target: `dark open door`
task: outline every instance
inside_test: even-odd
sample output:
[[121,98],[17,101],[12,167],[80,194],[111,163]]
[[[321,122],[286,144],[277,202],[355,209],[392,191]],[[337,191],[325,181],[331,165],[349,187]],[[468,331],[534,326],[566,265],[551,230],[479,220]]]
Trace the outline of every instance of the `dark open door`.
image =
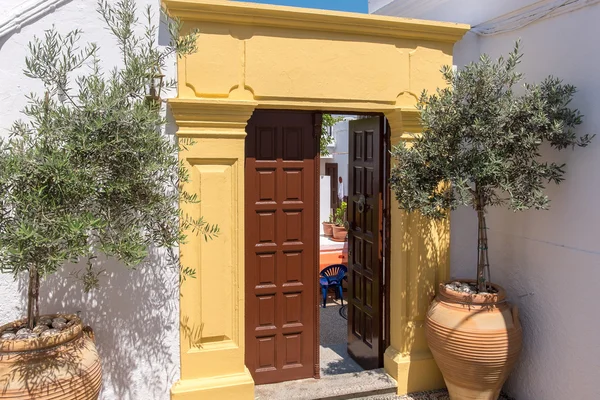
[[330,176],[330,208],[335,211],[338,205],[338,163],[325,163],[325,175]]
[[317,281],[317,231],[318,137],[314,135],[315,115],[310,113],[255,111],[247,126],[245,176],[245,297],[246,309],[245,322],[246,364],[257,384],[263,384],[312,377],[316,374],[315,367],[318,363],[316,335]]
[[382,227],[382,154],[381,147],[383,143],[380,117],[352,120],[349,126],[349,181],[348,216],[349,227],[348,238],[349,247],[348,274],[349,279],[348,292],[348,352],[365,370],[383,367],[383,353],[385,349],[383,334],[383,256],[381,247]]

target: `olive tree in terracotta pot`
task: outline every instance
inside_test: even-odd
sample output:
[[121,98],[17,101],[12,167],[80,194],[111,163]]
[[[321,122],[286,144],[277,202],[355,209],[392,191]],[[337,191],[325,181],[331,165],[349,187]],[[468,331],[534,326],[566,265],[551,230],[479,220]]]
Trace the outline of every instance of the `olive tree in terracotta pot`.
[[491,206],[506,206],[515,211],[547,208],[550,202],[544,192],[545,184],[562,182],[566,166],[542,160],[540,147],[545,146],[559,150],[587,145],[593,137],[586,135],[578,137],[573,129],[583,121],[580,112],[568,107],[576,88],[550,76],[540,84],[526,84],[516,92],[515,87],[524,77],[515,70],[522,58],[518,41],[509,56],[493,61],[486,55],[458,72],[446,66],[441,70],[448,86],[432,95],[423,93],[419,102],[423,131],[410,146],[402,143],[393,149],[395,163],[391,175],[391,186],[402,209],[436,219],[445,218],[451,210],[463,205],[472,207],[477,214],[479,231],[477,247],[478,260],[473,278],[440,284],[440,289],[427,314],[426,333],[429,346],[442,372],[452,400],[495,400],[519,356],[522,333],[517,311],[507,303],[504,289],[490,281],[486,213]]
[[[23,319],[0,326],[0,397],[16,399],[96,399],[101,387],[101,365],[91,329],[85,326],[77,315],[66,313],[44,315],[40,313],[39,300],[44,291],[44,278],[61,270],[65,263],[80,263],[82,267],[76,277],[80,278],[86,291],[99,285],[103,271],[96,265],[98,253],[113,258],[132,268],[145,261],[150,246],[168,248],[173,266],[182,268],[182,277],[193,276],[194,271],[181,266],[173,247],[185,240],[185,232],[192,231],[210,237],[218,233],[218,228],[200,219],[180,214],[178,201],[197,202],[196,196],[180,191],[180,184],[188,179],[187,172],[177,158],[179,144],[161,132],[166,122],[160,97],[161,91],[175,84],[162,78],[160,71],[170,53],[184,55],[195,51],[195,33],[180,38],[181,22],[168,21],[172,42],[166,47],[157,46],[158,29],[149,22],[145,29],[139,26],[134,0],[122,0],[114,6],[99,1],[98,10],[122,55],[122,64],[104,71],[95,44],[81,45],[79,30],[62,35],[53,29],[30,43],[25,74],[43,83],[44,91],[39,95],[31,94],[24,110],[25,120],[14,122],[10,137],[0,143],[0,271],[27,280],[27,314]],[[150,9],[144,20],[152,21]]]

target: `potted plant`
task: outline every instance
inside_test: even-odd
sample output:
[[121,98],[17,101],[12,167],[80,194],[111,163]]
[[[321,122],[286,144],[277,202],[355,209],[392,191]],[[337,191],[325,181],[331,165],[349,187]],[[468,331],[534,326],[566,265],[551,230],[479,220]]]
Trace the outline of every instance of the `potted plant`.
[[334,218],[333,214],[330,214],[329,219],[330,220],[322,222],[324,235],[330,238],[333,234],[333,228],[335,224],[334,222]]
[[336,210],[335,217],[335,224],[333,227],[333,238],[337,240],[346,240],[347,230],[345,222],[346,222],[346,216],[347,202],[342,201],[340,205]]
[[586,135],[577,138],[574,128],[582,122],[582,114],[568,107],[576,89],[550,76],[540,84],[525,84],[518,93],[513,89],[524,77],[515,70],[522,57],[518,41],[509,56],[492,62],[486,54],[457,73],[447,66],[441,70],[448,86],[432,95],[423,94],[418,105],[421,115],[423,131],[411,145],[401,143],[392,150],[396,162],[391,174],[391,185],[400,207],[409,212],[418,212],[426,218],[444,218],[456,207],[463,205],[472,207],[477,214],[479,231],[477,247],[478,260],[474,279],[464,279],[439,285],[439,292],[428,312],[426,320],[426,336],[433,355],[442,372],[452,400],[489,400],[498,398],[501,388],[518,358],[521,348],[521,328],[516,308],[509,306],[504,288],[490,282],[486,214],[490,206],[507,206],[514,211],[549,208],[549,201],[543,191],[547,183],[560,183],[563,179],[565,165],[542,161],[540,148],[544,145],[559,150],[587,145],[593,137]]
[[[180,191],[180,184],[188,179],[187,171],[177,159],[178,145],[161,133],[166,121],[161,109],[160,94],[163,89],[173,87],[174,82],[163,80],[160,69],[169,53],[188,54],[195,50],[195,32],[179,39],[180,21],[168,21],[172,42],[161,49],[157,46],[158,29],[149,23],[144,30],[139,30],[134,0],[124,0],[112,6],[100,0],[99,12],[122,51],[123,64],[104,72],[95,44],[81,46],[79,29],[63,35],[52,29],[30,43],[25,74],[44,83],[44,93],[30,96],[23,112],[27,120],[14,122],[9,139],[0,143],[0,271],[28,279],[27,312],[26,318],[0,325],[0,391],[3,398],[54,399],[96,399],[101,388],[101,365],[90,328],[85,326],[77,315],[66,313],[44,315],[40,313],[39,300],[44,278],[59,271],[66,262],[81,263],[80,278],[86,291],[98,285],[103,274],[96,264],[98,253],[114,258],[131,268],[145,261],[150,246],[165,247],[184,276],[193,276],[194,271],[181,266],[173,247],[185,240],[185,232],[192,231],[210,237],[218,233],[218,228],[207,223],[202,219],[181,215],[177,201],[197,202],[196,196]],[[153,20],[149,8],[146,21]]]

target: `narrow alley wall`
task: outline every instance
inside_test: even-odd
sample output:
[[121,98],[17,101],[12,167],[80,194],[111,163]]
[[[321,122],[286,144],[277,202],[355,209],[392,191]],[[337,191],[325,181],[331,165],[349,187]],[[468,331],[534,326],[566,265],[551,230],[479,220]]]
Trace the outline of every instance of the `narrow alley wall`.
[[[78,266],[68,266],[60,273],[41,282],[41,313],[65,312],[72,313],[79,312],[83,322],[94,329],[97,345],[103,365],[103,386],[100,398],[106,400],[168,400],[171,385],[179,379],[179,269],[168,265],[163,252],[153,251],[148,264],[132,270],[111,260],[99,259],[106,272],[100,279],[100,289],[85,295],[81,283],[68,274]],[[97,0],[62,1],[54,10],[43,11],[34,21],[22,25],[20,29],[0,36],[0,75],[2,79],[0,86],[0,137],[6,137],[13,122],[23,116],[20,112],[26,103],[25,94],[44,92],[40,83],[23,75],[28,44],[35,36],[43,37],[44,31],[54,26],[63,34],[75,28],[83,29],[82,45],[87,41],[96,41],[103,66],[108,70],[120,60],[117,44],[108,32],[96,11]],[[14,281],[12,274],[0,274],[0,325],[24,317],[26,304],[26,279]],[[153,0],[136,0],[140,21],[144,21],[143,11],[150,5],[154,13],[153,22],[158,25],[160,21],[158,2]],[[16,18],[12,13],[15,8],[3,3],[4,14],[0,18],[0,26]],[[163,72],[167,79],[175,77],[175,56],[167,62],[169,68]],[[163,25],[159,35],[159,44],[165,45],[169,39]],[[165,134],[173,136],[174,124],[170,124]],[[11,6],[20,5],[24,1],[8,0]],[[173,97],[174,92],[163,97]]]
[[[513,213],[502,209],[490,209],[488,219],[491,272],[493,280],[507,288],[511,301],[519,307],[524,331],[524,349],[519,364],[506,385],[507,392],[519,400],[554,400],[584,398],[600,398],[600,388],[597,383],[600,357],[598,334],[600,328],[595,290],[600,279],[600,214],[598,204],[600,189],[600,137],[596,137],[589,147],[558,152],[545,150],[544,158],[566,164],[566,180],[558,186],[550,185],[546,191],[551,201],[550,210]],[[600,5],[596,4],[553,18],[544,19],[516,31],[479,38],[470,33],[455,46],[455,62],[459,67],[478,58],[480,53],[487,53],[495,58],[512,50],[515,40],[521,37],[524,56],[520,69],[528,82],[538,82],[551,74],[577,87],[578,91],[571,106],[580,109],[585,116],[579,132],[600,134],[600,80],[597,75],[600,62],[597,39],[600,34]],[[473,210],[465,208],[453,212],[451,227],[451,267],[453,277],[475,278],[477,231],[477,221]]]

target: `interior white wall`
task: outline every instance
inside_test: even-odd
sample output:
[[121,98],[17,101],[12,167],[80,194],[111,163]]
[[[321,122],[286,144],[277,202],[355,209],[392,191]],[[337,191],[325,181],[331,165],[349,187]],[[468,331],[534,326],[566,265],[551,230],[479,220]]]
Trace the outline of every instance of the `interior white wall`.
[[[330,187],[331,178],[325,175],[321,175],[320,178],[320,222],[328,222],[331,210],[330,206],[331,202]],[[320,233],[322,236],[324,232],[322,224],[320,224]]]
[[[524,348],[520,361],[504,389],[518,400],[554,400],[584,398],[600,398],[600,387],[597,382],[600,368],[600,346],[598,340],[600,325],[594,291],[600,279],[600,213],[597,206],[600,187],[600,141],[598,136],[588,148],[556,152],[545,149],[544,158],[567,163],[565,180],[560,186],[550,185],[547,192],[551,200],[551,210],[513,213],[502,209],[490,209],[488,217],[490,256],[493,280],[506,288],[512,302],[519,306],[524,331]],[[525,55],[520,68],[528,82],[539,82],[550,73],[579,88],[572,105],[580,109],[585,116],[579,132],[600,133],[600,81],[597,76],[600,63],[597,41],[599,34],[600,5],[595,5],[553,18],[545,19],[513,32],[476,39],[468,38],[455,46],[455,64],[462,65],[476,57],[480,51],[494,57],[507,54],[512,48],[515,40],[521,38]],[[465,208],[452,212],[451,251],[452,276],[474,277],[477,234],[475,212]]]
[[[114,262],[102,261],[106,273],[101,279],[101,288],[89,294],[84,294],[80,283],[70,278],[69,273],[74,267],[68,267],[58,275],[41,283],[42,312],[80,312],[85,323],[92,326],[96,334],[97,344],[103,364],[103,386],[101,399],[111,400],[168,399],[170,386],[179,378],[179,303],[178,270],[167,265],[161,252],[153,252],[149,264],[132,271]],[[63,33],[75,28],[84,29],[83,39],[98,42],[101,58],[107,65],[115,65],[120,58],[115,44],[96,13],[97,0],[77,0],[68,2],[8,36],[0,38],[0,74],[2,81],[0,88],[0,135],[5,137],[13,121],[22,117],[20,111],[26,103],[25,95],[33,91],[39,93],[42,89],[41,85],[23,75],[27,43],[54,25]],[[14,281],[12,275],[0,275],[0,325],[22,317],[25,311],[25,286],[23,280]],[[155,0],[136,0],[140,12],[150,5],[157,13],[159,2]],[[175,57],[171,57],[164,73],[170,78],[175,76]],[[163,45],[167,38],[166,32],[160,31],[159,42]],[[12,8],[7,6],[24,2],[11,0],[4,9],[9,13]],[[172,123],[167,130],[171,136],[175,127]],[[158,24],[159,18],[158,12],[153,20]]]
[[357,118],[353,116],[351,117],[347,117],[342,121],[335,124],[332,128],[336,143],[335,149],[333,153],[333,162],[338,164],[338,175],[342,177],[344,197],[348,195],[348,170],[349,156],[348,158],[349,150],[349,121]]
[[[322,178],[325,174],[325,163],[338,163],[338,176],[333,178],[337,180],[340,175],[342,178],[344,195],[348,196],[348,170],[349,134],[349,121],[357,118],[354,116],[344,116],[344,120],[337,123],[332,127],[332,132],[334,139],[334,146],[329,148],[330,152],[330,155],[320,158],[320,174]],[[330,204],[329,186],[327,188],[327,202],[325,203],[325,199],[323,190],[323,186],[321,186],[321,194],[320,196],[321,208],[324,204]],[[329,215],[329,207],[328,210],[326,219],[321,218],[324,221],[328,219]]]

